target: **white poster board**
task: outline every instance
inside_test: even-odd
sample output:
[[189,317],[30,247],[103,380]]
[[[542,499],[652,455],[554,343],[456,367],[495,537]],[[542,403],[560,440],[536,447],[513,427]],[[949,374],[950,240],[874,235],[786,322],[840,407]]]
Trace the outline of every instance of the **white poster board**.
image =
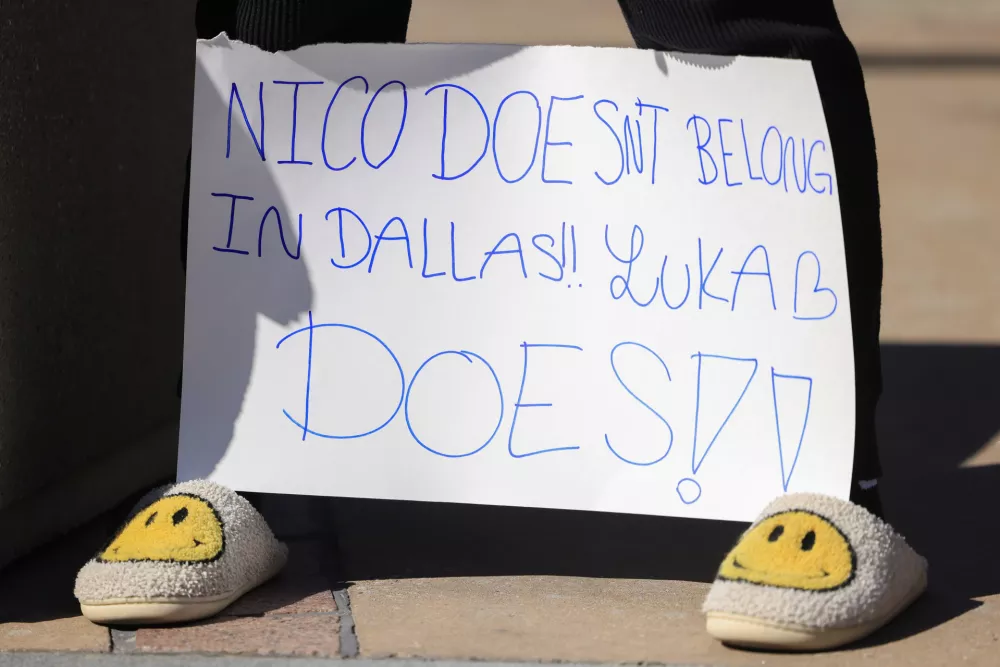
[[738,58],[723,67],[702,67],[665,54],[630,49],[461,45],[321,45],[273,55],[221,37],[197,46],[179,478],[207,477],[245,491],[527,506],[745,520],[786,489],[847,496],[852,465],[855,397],[847,279],[833,156],[811,65],[802,61]]

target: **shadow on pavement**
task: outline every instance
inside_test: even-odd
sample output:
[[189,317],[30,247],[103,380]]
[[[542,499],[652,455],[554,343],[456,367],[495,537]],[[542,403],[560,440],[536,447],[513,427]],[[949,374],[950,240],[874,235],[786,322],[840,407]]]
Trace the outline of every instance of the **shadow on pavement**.
[[76,575],[83,564],[111,539],[119,525],[128,515],[133,506],[145,492],[140,492],[132,496],[113,511],[104,514],[87,524],[32,553],[15,561],[0,571],[0,622],[35,622],[80,616],[80,607],[73,594]]
[[930,563],[928,592],[898,619],[858,646],[862,648],[897,641],[947,622],[983,604],[975,599],[1000,593],[1000,571],[995,564],[1000,543],[996,515],[1000,499],[1000,465],[962,466],[1000,434],[1000,346],[977,346],[888,345],[883,347],[884,392],[879,414],[880,448],[885,476],[881,485],[886,517]]
[[[1000,506],[1000,463],[963,468],[964,464],[1000,433],[1000,346],[889,346],[884,353],[885,393],[880,416],[881,448],[885,478],[882,488],[887,518],[931,563],[931,589],[969,598],[1000,594],[1000,569],[995,566],[1000,547],[1000,533],[997,529],[997,511]],[[1000,462],[1000,451],[991,458]]]
[[931,588],[907,610],[889,624],[869,637],[849,648],[858,650],[896,642],[936,627],[960,616],[982,605],[983,603],[942,591],[940,586]]
[[[339,581],[391,578],[547,574],[573,576],[711,581],[721,558],[746,524],[644,516],[502,507],[292,496],[250,495],[282,539],[320,541]],[[981,604],[973,599],[1000,593],[1000,569],[993,564],[1000,549],[1000,533],[995,529],[1000,485],[1000,465],[961,467],[1000,432],[1000,346],[884,346],[885,391],[878,418],[885,475],[882,485],[887,517],[931,563],[931,590],[908,611],[861,646],[892,642],[942,624]],[[79,613],[71,592],[76,571],[110,535],[134,502],[0,572],[0,621],[27,621],[66,617]]]

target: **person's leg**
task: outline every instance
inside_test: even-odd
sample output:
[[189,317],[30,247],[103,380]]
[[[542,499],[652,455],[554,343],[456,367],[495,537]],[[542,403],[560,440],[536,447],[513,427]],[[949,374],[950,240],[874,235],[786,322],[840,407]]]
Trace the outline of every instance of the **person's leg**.
[[238,0],[234,21],[234,32],[230,36],[269,51],[291,50],[312,44],[325,43],[400,43],[405,41],[411,0],[384,0],[361,2],[339,2],[327,0]]
[[856,378],[856,421],[854,475],[851,499],[879,515],[882,509],[875,483],[882,474],[876,444],[875,413],[882,386],[879,340],[882,276],[880,209],[875,141],[862,69],[855,49],[841,27],[832,0],[744,0],[738,3],[719,0],[618,0],[638,47],[682,52],[806,59],[812,61],[835,157],[849,283]]
[[[376,2],[334,2],[330,0],[198,0],[196,11],[196,34],[199,39],[210,39],[224,31],[231,38],[271,52],[290,50],[317,43],[401,43],[405,41],[412,0],[380,0]],[[303,500],[270,494],[244,493],[244,497],[275,526],[280,536],[303,526]],[[181,241],[182,263],[186,269],[191,160],[189,151],[186,167],[186,177],[183,195]],[[323,512],[307,512],[312,516],[326,516]],[[182,377],[178,382],[178,396],[181,391]],[[308,509],[323,509],[315,504]]]
[[741,0],[618,0],[639,47],[727,55],[763,56],[806,59],[812,61],[835,159],[850,294],[856,381],[856,430],[851,503],[826,496],[795,494],[781,496],[764,508],[758,518],[724,559],[703,606],[707,632],[728,645],[773,650],[817,650],[834,648],[858,640],[891,620],[925,591],[927,583],[927,563],[888,524],[873,517],[882,513],[875,482],[881,475],[875,432],[875,411],[882,387],[879,342],[882,266],[878,178],[874,136],[862,71],[856,52],[839,23],[832,0]]

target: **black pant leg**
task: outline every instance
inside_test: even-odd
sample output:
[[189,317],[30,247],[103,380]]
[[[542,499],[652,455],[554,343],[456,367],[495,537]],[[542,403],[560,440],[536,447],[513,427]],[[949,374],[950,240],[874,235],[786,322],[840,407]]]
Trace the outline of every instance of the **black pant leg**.
[[832,0],[624,0],[618,0],[633,36],[639,48],[701,53],[807,59],[812,62],[832,144],[839,191],[850,296],[856,381],[856,418],[854,480],[871,480],[881,476],[875,429],[875,413],[882,386],[879,340],[882,279],[883,272],[877,163],[874,135],[862,69],[855,49],[841,27]]

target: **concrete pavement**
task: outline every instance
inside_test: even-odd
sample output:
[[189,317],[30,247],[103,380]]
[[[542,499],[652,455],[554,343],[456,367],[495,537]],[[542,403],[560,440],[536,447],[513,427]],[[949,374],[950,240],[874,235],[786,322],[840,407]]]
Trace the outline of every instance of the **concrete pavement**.
[[[0,654],[0,667],[294,667],[336,667],[343,664],[335,660],[318,658],[266,658],[187,655],[181,656],[131,656],[127,658],[111,655],[59,655],[44,653],[26,653],[22,654]],[[428,663],[422,660],[368,660],[363,659],[351,662],[354,667],[427,667]],[[509,667],[509,663],[470,660],[456,661],[435,661],[435,667]],[[560,663],[565,667],[599,667],[593,663]],[[674,663],[663,667],[693,667]]]

